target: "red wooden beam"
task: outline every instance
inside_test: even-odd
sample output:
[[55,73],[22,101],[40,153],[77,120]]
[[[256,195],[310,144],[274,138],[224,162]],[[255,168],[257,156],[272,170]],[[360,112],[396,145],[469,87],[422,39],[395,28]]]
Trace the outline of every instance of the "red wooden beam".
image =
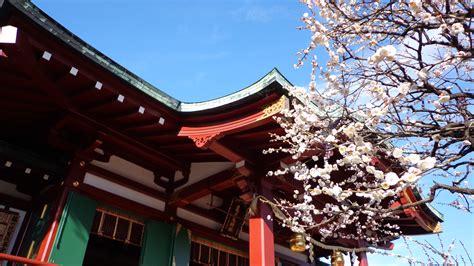
[[[20,32],[17,44],[6,46],[8,50],[14,57],[17,62],[23,62],[19,66],[34,80],[36,85],[43,90],[54,100],[56,104],[65,109],[70,111],[74,120],[78,119],[84,121],[99,130],[103,131],[112,142],[127,148],[137,154],[148,157],[152,157],[155,162],[160,162],[161,167],[184,170],[186,167],[180,162],[163,153],[149,147],[141,142],[138,141],[104,125],[80,113],[75,105],[63,94],[61,90],[42,69],[38,62],[29,38],[25,32]],[[53,55],[55,59],[57,57]]]
[[186,205],[202,197],[212,193],[214,191],[220,191],[230,187],[234,186],[235,180],[242,176],[234,169],[228,169],[213,175],[202,180],[190,186],[186,187],[175,193],[171,196],[170,204],[174,206],[181,207]]
[[19,263],[27,265],[32,265],[51,266],[57,266],[57,264],[50,263],[44,262],[38,260],[30,259],[23,257],[11,255],[10,254],[0,253],[0,262],[3,261],[10,262]]
[[5,49],[10,56],[9,60],[13,60],[18,63],[18,67],[24,71],[35,83],[35,86],[39,88],[52,98],[52,100],[59,106],[67,110],[73,110],[75,108],[71,101],[59,90],[57,85],[45,74],[44,67],[41,67],[38,62],[34,50],[29,41],[29,37],[23,32],[19,30],[16,44],[9,45],[5,45]]
[[39,27],[32,27],[27,21],[22,19],[18,16],[12,16],[8,23],[13,25],[17,25],[19,29],[23,30],[18,34],[26,34],[30,37],[29,41],[33,47],[37,48],[42,52],[47,51],[53,54],[50,62],[58,63],[68,67],[73,65],[77,67],[80,75],[93,82],[100,81],[103,85],[102,90],[106,90],[112,92],[123,95],[134,104],[145,107],[147,112],[151,113],[157,117],[164,116],[171,120],[175,120],[177,117],[176,113],[171,111],[169,108],[165,108],[155,100],[117,76],[115,73],[112,73],[86,56],[72,48],[57,38],[51,38],[50,34]]
[[168,221],[170,217],[163,212],[153,208],[146,206],[134,201],[125,198],[111,193],[100,189],[90,185],[82,183],[76,190],[86,195],[91,198],[96,200],[102,203],[107,204],[126,210],[133,212],[146,218],[160,220]]
[[111,96],[105,98],[102,100],[98,102],[91,103],[85,106],[81,106],[81,108],[85,110],[85,112],[90,113],[99,113],[104,111],[108,111],[109,109],[114,107],[115,105],[119,104],[117,101],[117,95],[109,95]]
[[234,150],[229,148],[218,141],[216,140],[209,145],[209,149],[222,156],[229,160],[229,161],[237,163],[238,162],[247,160],[248,162],[248,158],[244,157],[244,156]]
[[[257,208],[257,214],[250,218],[249,225],[249,229],[250,237],[249,242],[250,264],[252,266],[271,265],[275,265],[275,254],[273,230],[273,214],[271,208],[259,200]],[[260,189],[260,194],[267,197],[271,196],[271,187],[265,182],[263,180]]]
[[96,129],[103,133],[103,140],[108,143],[121,149],[127,151],[127,153],[137,156],[137,159],[142,159],[154,164],[156,168],[160,168],[174,173],[175,170],[182,170],[184,173],[189,167],[185,163],[181,162],[162,152],[150,147],[139,141],[120,132],[81,114],[76,112],[70,112],[70,120]]
[[86,171],[90,173],[98,176],[105,179],[124,186],[130,188],[139,192],[160,200],[165,201],[166,197],[162,192],[134,181],[132,180],[117,174],[96,166],[91,164],[87,164]]
[[275,133],[273,134],[280,133],[284,134],[284,130],[275,122],[270,122],[266,125],[253,129],[250,131],[248,130],[243,132],[239,132],[234,134],[230,136],[232,139],[241,140],[253,140],[257,139],[261,140],[264,139],[268,139],[270,135],[270,133]]
[[179,152],[177,153],[176,154],[176,158],[180,158],[185,161],[200,162],[227,162],[227,160],[219,155],[216,154],[211,152],[201,153],[203,152],[193,154],[188,152],[187,153],[183,152]]
[[[131,122],[129,121],[142,120],[144,115],[145,114],[141,114],[138,112],[138,108],[134,107],[129,107],[119,112],[108,115],[104,117],[103,117],[106,122],[112,124],[120,124],[126,121]],[[156,118],[154,118],[155,124],[156,126]]]
[[3,85],[3,82],[0,81],[2,84],[2,92],[1,90],[2,99],[8,99],[9,101],[26,103],[40,105],[38,104],[47,105],[51,103],[51,99],[49,99],[43,94],[37,93],[37,91],[21,87],[23,86],[9,85]]
[[265,124],[271,120],[271,117],[266,117],[263,110],[253,114],[240,118],[229,121],[218,123],[214,125],[207,126],[193,127],[182,127],[178,135],[181,136],[187,136],[191,138],[193,137],[206,136],[220,134],[231,134],[235,132],[241,131],[261,125]]
[[[190,141],[186,138],[177,138],[178,131],[177,129],[173,129],[169,130],[169,129],[165,131],[162,130],[158,136],[155,131],[149,131],[138,133],[139,132],[134,132],[137,137],[141,139],[147,140],[151,140],[155,142],[158,142],[163,144],[167,144],[171,142],[174,142],[178,140],[185,141]],[[140,131],[140,129],[131,129],[127,130],[124,130],[124,132],[135,131]]]
[[177,136],[184,136],[188,137],[194,141],[197,147],[204,149],[209,149],[233,162],[239,162],[244,160],[254,164],[248,157],[243,155],[234,149],[230,148],[226,145],[222,144],[217,140],[224,136],[254,128],[273,122],[272,116],[278,113],[286,107],[288,100],[285,96],[281,96],[281,97],[269,105],[260,107],[261,109],[251,114],[247,114],[240,117],[223,121],[215,121],[213,124],[205,126],[183,126]]

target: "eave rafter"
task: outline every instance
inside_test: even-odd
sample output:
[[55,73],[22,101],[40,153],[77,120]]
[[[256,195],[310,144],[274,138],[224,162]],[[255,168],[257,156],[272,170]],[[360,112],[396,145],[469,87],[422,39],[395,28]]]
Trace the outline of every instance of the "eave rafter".
[[[37,88],[41,89],[59,107],[68,111],[67,116],[75,123],[84,124],[95,129],[101,137],[104,142],[122,147],[132,154],[146,160],[157,168],[161,168],[163,173],[173,173],[177,170],[184,172],[188,172],[189,164],[183,163],[156,149],[150,147],[139,140],[95,120],[84,114],[79,107],[75,105],[58,84],[53,81],[52,77],[48,75],[45,65],[52,63],[53,59],[68,67],[68,62],[59,55],[48,52],[38,52],[31,43],[38,44],[27,34],[19,29],[16,43],[7,45],[3,44],[2,47],[9,56],[8,60],[13,60],[19,69],[26,73]],[[82,77],[90,78],[94,80],[91,73],[84,73],[80,67],[71,67],[70,72],[63,75],[71,75],[67,78],[75,78],[81,73]],[[156,125],[165,123],[161,113],[153,108],[146,108],[147,113],[158,115]],[[117,101],[116,97],[113,101]],[[41,49],[39,51],[46,51]]]
[[244,175],[248,176],[252,172],[251,168],[255,165],[254,159],[244,153],[237,148],[225,143],[223,139],[226,135],[244,131],[253,128],[269,123],[274,115],[276,115],[288,107],[288,100],[285,96],[281,96],[280,98],[256,112],[239,118],[214,124],[209,126],[189,127],[182,127],[177,136],[185,136],[193,140],[195,144],[198,148],[211,150],[232,162],[237,163],[244,162],[242,169]]
[[198,199],[215,191],[221,191],[230,187],[237,186],[241,192],[241,198],[245,200],[250,200],[253,196],[250,183],[248,178],[256,174],[255,166],[257,161],[249,155],[245,155],[243,151],[225,142],[225,136],[261,126],[271,122],[272,116],[277,114],[288,106],[288,99],[282,95],[279,99],[257,112],[233,120],[220,123],[205,127],[182,127],[177,136],[185,136],[191,139],[197,147],[206,150],[210,150],[236,164],[234,169],[229,169],[209,177],[189,187],[187,187],[173,194],[170,204],[177,207],[184,206]]
[[[51,60],[64,66],[71,67],[71,62],[74,62],[74,67],[78,69],[81,76],[90,81],[91,86],[88,86],[83,89],[84,93],[88,93],[92,91],[100,92],[101,91],[106,91],[115,95],[123,95],[126,101],[134,105],[143,107],[147,113],[151,114],[157,117],[165,117],[170,121],[174,121],[178,118],[175,112],[173,112],[166,108],[162,108],[155,100],[142,94],[137,88],[129,89],[130,85],[114,74],[116,73],[110,73],[107,69],[106,71],[95,63],[91,63],[90,59],[75,51],[68,53],[57,53],[57,51],[63,51],[65,47],[63,43],[48,39],[47,41],[31,38],[29,41],[32,46],[42,51],[48,52],[53,54]],[[20,25],[19,28],[21,28],[22,21],[19,21],[14,18],[10,23]],[[80,89],[72,96],[81,97]],[[35,33],[27,33],[34,37],[38,35]]]
[[228,169],[218,173],[210,176],[200,181],[182,189],[174,193],[171,197],[169,204],[176,207],[181,207],[191,203],[193,201],[212,193],[212,192],[221,191],[234,186],[236,180],[244,176],[235,168],[232,169]]
[[189,169],[189,165],[185,163],[178,161],[170,156],[148,146],[120,132],[110,128],[105,125],[90,119],[78,113],[71,113],[70,117],[70,121],[73,121],[82,123],[86,126],[92,127],[100,132],[104,141],[111,145],[115,145],[122,148],[132,154],[139,156],[140,159],[144,159],[152,164],[157,164],[154,166],[163,168],[162,172],[166,172],[166,169],[173,173],[177,170],[185,172]]
[[91,113],[100,113],[104,111],[114,107],[117,103],[117,96],[115,95],[110,95],[110,96],[106,98],[88,105],[86,106],[81,106],[86,112]]
[[[111,108],[116,108],[115,102],[126,102],[131,106],[135,105],[138,113],[145,113],[156,117],[156,123],[138,124],[138,131],[144,126],[154,129],[161,129],[165,121],[173,123],[178,118],[175,112],[163,107],[137,90],[128,90],[130,85],[114,75],[102,69],[95,64],[91,64],[89,60],[71,49],[67,53],[63,52],[66,46],[54,39],[41,40],[37,37],[42,35],[29,27],[15,15],[8,19],[7,23],[18,27],[18,41],[13,44],[2,44],[1,48],[10,54],[10,59],[15,56],[22,59],[14,61],[23,63],[17,67],[30,76],[30,69],[37,71],[39,75],[35,76],[35,81],[42,77],[49,80],[44,87],[47,95],[63,108],[68,109],[76,108],[83,111],[83,106],[63,103],[76,101],[84,102],[101,95],[101,97],[108,95],[114,99],[105,99],[109,102],[103,104],[99,102],[97,106],[85,106],[92,108],[97,108],[97,111],[103,110],[105,104],[109,103]],[[55,74],[49,77],[45,77],[44,68],[49,68],[48,64],[55,67],[51,68]],[[80,84],[73,88],[68,86],[72,84]],[[16,55],[14,49],[19,50]],[[61,86],[59,94],[57,88]],[[133,125],[127,125],[134,129]],[[33,68],[30,63],[33,63]]]
[[31,45],[27,36],[20,31],[17,36],[17,40],[15,44],[5,44],[1,47],[9,54],[9,60],[14,60],[16,63],[25,73],[31,80],[35,82],[35,86],[40,89],[54,101],[59,106],[67,110],[76,110],[70,99],[65,96],[54,82],[45,73],[39,63],[33,47]]

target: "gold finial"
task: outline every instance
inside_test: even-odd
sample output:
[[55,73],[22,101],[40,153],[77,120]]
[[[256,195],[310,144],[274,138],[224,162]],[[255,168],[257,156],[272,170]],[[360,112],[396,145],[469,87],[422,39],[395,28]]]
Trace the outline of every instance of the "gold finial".
[[344,260],[342,252],[338,250],[334,250],[331,256],[331,266],[344,266]]
[[292,251],[297,252],[304,252],[306,249],[305,239],[303,234],[301,233],[296,233],[292,235],[290,241],[290,247]]

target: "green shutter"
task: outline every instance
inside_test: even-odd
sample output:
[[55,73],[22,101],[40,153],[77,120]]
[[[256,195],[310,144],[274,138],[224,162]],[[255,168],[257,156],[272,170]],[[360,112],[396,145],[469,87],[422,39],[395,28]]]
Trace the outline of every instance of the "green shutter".
[[189,266],[191,247],[191,241],[190,237],[189,230],[185,228],[178,225],[176,229],[174,244],[173,253],[173,266]]
[[146,221],[141,256],[140,261],[140,265],[147,266],[163,266],[170,265],[170,259],[173,236],[174,230],[174,226],[169,224],[164,223],[152,220]]
[[91,199],[78,193],[72,192],[68,195],[68,199],[63,212],[49,261],[61,265],[82,265],[83,260],[89,239],[90,229],[92,225],[97,203]]
[[189,264],[191,247],[191,241],[188,229],[180,226],[173,225],[151,220],[146,222],[142,250],[140,265],[147,266],[188,266]]

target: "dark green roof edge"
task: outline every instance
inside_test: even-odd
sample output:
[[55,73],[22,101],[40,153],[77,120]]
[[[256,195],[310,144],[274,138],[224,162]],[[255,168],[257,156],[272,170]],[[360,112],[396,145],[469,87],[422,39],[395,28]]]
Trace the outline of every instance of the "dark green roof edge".
[[256,94],[264,90],[273,82],[278,82],[284,89],[286,85],[287,86],[292,86],[292,84],[280,73],[278,69],[275,68],[272,70],[263,77],[251,85],[238,91],[228,95],[218,98],[211,100],[200,102],[189,103],[183,102],[180,104],[179,111],[184,112],[190,112],[201,111],[220,107],[228,104],[233,103]]
[[275,68],[255,83],[239,91],[216,99],[200,102],[189,103],[180,101],[169,95],[142,79],[99,51],[68,30],[28,0],[8,0],[9,3],[24,14],[31,19],[37,24],[91,60],[104,68],[142,92],[170,108],[179,112],[188,112],[201,111],[215,108],[241,100],[266,88],[266,86],[275,81],[279,82],[283,86],[292,84]]

